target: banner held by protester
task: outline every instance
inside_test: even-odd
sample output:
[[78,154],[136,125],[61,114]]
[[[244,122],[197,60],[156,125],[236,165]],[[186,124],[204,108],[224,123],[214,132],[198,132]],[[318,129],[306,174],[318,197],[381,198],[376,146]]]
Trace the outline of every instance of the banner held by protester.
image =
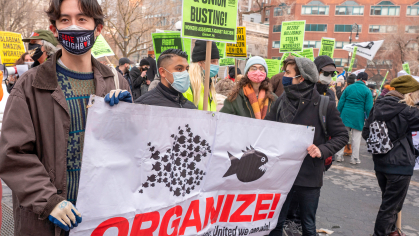
[[304,38],[305,32],[305,26],[306,20],[301,20],[303,21],[283,21],[282,24],[281,29],[280,48],[280,52],[299,52],[303,51]]
[[166,32],[162,33],[152,33],[153,47],[155,54],[155,60],[157,61],[160,54],[166,50],[169,49],[177,49],[184,50],[183,48],[183,44],[182,40],[180,36],[180,32]]
[[19,59],[22,54],[26,52],[25,46],[22,40],[22,38],[21,34],[17,33],[10,32],[4,31],[0,31],[0,54],[1,64],[13,64]]
[[319,52],[319,56],[324,55],[328,56],[331,58],[333,58],[335,45],[335,39],[333,38],[324,38],[324,36],[321,40],[321,46]]
[[235,44],[229,43],[226,44],[226,56],[229,57],[242,57],[246,58],[247,57],[246,32],[246,28],[244,27],[237,27],[237,41]]
[[182,15],[182,37],[231,43],[236,43],[236,37],[237,15],[238,5],[238,1],[234,0],[206,1],[208,0],[183,0]]
[[343,49],[350,52],[353,52],[354,47],[357,47],[357,54],[362,57],[363,57],[369,60],[373,60],[373,59],[380,48],[384,41],[385,40],[381,40],[377,41],[371,41],[367,42],[355,43],[349,44],[344,46]]
[[[95,97],[95,103],[89,108],[77,205],[78,210],[83,213],[83,223],[71,230],[70,236],[89,235],[103,235],[106,231],[115,232],[119,229],[119,236],[138,235],[166,235],[168,231],[175,235],[211,235],[227,228],[230,232],[245,232],[249,235],[259,236],[268,234],[275,226],[282,206],[293,184],[314,137],[314,128],[304,126],[270,122],[219,113],[122,103],[115,107],[111,107],[100,98]],[[277,145],[271,145],[271,140],[277,140]],[[151,125],[157,129],[146,129]]]

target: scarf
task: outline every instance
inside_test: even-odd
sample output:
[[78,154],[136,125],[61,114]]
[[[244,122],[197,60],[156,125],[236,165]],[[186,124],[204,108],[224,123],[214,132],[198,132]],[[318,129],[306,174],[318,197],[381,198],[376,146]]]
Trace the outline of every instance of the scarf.
[[266,91],[264,90],[263,89],[259,91],[259,96],[257,99],[253,87],[250,85],[246,85],[248,86],[243,87],[243,90],[244,94],[249,100],[251,104],[253,111],[255,115],[256,119],[264,119],[267,113],[269,102],[269,98],[265,99]]
[[284,86],[285,96],[282,96],[280,114],[282,121],[286,123],[291,123],[295,116],[298,110],[298,106],[301,98],[310,98],[312,94],[315,84],[312,83],[306,80],[305,80],[299,84]]

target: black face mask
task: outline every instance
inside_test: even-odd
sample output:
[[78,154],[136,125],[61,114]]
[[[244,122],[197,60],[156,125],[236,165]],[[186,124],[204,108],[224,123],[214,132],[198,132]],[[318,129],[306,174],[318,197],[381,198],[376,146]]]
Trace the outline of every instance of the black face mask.
[[95,37],[94,33],[96,28],[93,30],[57,30],[58,34],[58,40],[65,50],[70,53],[76,55],[82,55],[89,51],[93,46],[95,42]]
[[44,53],[41,48],[42,48],[42,45],[38,44],[33,44],[29,43],[28,47],[29,51],[29,53],[31,56],[31,57],[34,61],[38,61],[38,60],[43,54]]

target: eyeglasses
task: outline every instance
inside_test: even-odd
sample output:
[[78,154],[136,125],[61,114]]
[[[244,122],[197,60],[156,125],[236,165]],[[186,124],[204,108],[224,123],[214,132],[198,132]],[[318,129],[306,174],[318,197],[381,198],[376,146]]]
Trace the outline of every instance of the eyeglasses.
[[328,76],[331,75],[332,77],[336,76],[336,72],[335,71],[331,72],[324,71],[324,73],[323,71],[324,76]]
[[250,67],[249,71],[254,71],[258,70],[262,72],[265,72],[265,68],[264,67],[260,67],[259,69],[256,67]]

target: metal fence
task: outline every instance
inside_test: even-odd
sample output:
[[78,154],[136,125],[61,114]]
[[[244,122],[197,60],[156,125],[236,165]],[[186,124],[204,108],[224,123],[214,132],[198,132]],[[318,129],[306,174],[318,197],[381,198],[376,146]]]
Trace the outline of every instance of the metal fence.
[[2,223],[0,233],[1,236],[13,236],[14,234],[14,228],[13,211],[10,207],[3,203],[2,204]]

